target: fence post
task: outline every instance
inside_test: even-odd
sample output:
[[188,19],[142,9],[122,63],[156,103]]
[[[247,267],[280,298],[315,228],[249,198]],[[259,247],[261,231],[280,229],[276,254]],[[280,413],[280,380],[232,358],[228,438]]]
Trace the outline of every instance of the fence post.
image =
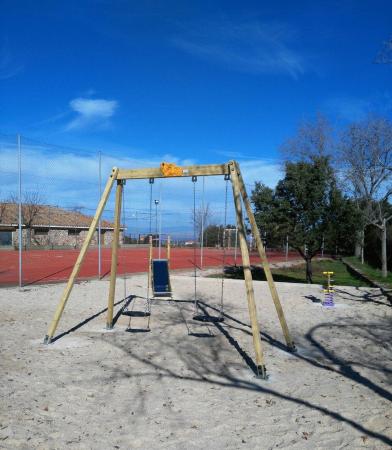
[[[98,222],[98,278],[101,279],[101,217]],[[99,179],[99,199],[101,199],[102,195],[102,182],[101,161],[101,152],[100,149],[98,153],[99,163],[98,177]]]
[[287,262],[288,260],[289,244],[289,239],[287,234],[286,236],[285,254],[286,260]]
[[205,176],[203,176],[202,181],[202,206],[201,227],[201,232],[200,253],[200,268],[203,269],[203,261],[204,241],[204,233],[205,205]]
[[19,245],[18,249],[19,255],[19,289],[22,289],[23,285],[22,272],[22,247],[23,243],[22,236],[22,171],[21,148],[21,138],[20,134],[17,134],[18,159],[18,171],[19,193],[18,197],[19,202],[18,207],[18,235]]

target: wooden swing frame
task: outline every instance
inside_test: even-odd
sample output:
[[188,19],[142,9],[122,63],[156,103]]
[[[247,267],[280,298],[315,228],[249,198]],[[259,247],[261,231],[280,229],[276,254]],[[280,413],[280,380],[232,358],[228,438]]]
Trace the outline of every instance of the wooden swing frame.
[[[262,242],[238,163],[232,160],[225,164],[182,166],[167,174],[161,168],[127,169],[113,168],[110,174],[89,229],[64,291],[44,340],[45,345],[51,343],[63,312],[97,226],[106,204],[115,180],[117,183],[115,201],[114,224],[114,234],[112,244],[110,282],[106,325],[108,329],[113,328],[113,313],[117,271],[121,209],[124,184],[126,180],[162,178],[228,175],[232,183],[233,194],[241,253],[248,307],[253,339],[258,376],[266,379],[266,372],[255,300],[249,253],[247,244],[242,207],[243,202],[264,271],[288,349],[295,352],[295,345],[291,337]],[[151,273],[149,273],[149,284],[151,287]]]

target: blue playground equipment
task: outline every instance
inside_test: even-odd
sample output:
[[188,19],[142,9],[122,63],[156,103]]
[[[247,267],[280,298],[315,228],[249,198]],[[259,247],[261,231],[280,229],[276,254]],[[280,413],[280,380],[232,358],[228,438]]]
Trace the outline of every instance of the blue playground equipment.
[[172,295],[170,282],[169,267],[169,259],[152,259],[152,283],[153,293],[154,297],[171,297]]
[[331,271],[326,271],[322,274],[326,276],[326,283],[323,290],[324,292],[325,298],[323,302],[322,301],[322,306],[326,307],[327,308],[332,308],[335,306],[334,299],[334,287],[332,283],[334,280],[330,277],[335,273]]

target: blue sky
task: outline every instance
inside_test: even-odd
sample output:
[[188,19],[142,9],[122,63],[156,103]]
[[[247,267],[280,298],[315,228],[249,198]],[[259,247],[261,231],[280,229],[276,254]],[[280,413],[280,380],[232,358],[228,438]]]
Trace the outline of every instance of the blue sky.
[[[336,126],[363,118],[369,111],[391,116],[392,106],[392,65],[374,64],[383,44],[392,34],[392,5],[390,1],[277,1],[273,2],[109,1],[1,1],[0,23],[0,132],[7,135],[19,133],[37,141],[94,151],[101,149],[110,160],[141,166],[155,164],[165,157],[180,162],[211,163],[236,158],[243,164],[246,179],[251,184],[256,178],[273,185],[280,176],[278,150],[283,141],[292,135],[301,120],[310,119],[318,112],[325,113]],[[51,165],[71,171],[84,155],[76,151],[51,148]],[[46,156],[41,147],[36,145],[29,148],[35,159]],[[2,165],[9,165],[10,154],[3,145]],[[92,200],[80,199],[74,201],[91,205]]]

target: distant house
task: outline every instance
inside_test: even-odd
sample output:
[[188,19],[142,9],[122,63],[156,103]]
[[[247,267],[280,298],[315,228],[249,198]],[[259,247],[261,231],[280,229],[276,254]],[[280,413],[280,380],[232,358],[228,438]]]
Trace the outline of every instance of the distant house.
[[[83,244],[93,217],[82,214],[80,212],[70,211],[57,207],[45,205],[23,205],[22,212],[22,242],[24,248],[78,248]],[[14,203],[0,203],[0,246],[7,246],[18,247],[18,204]],[[101,220],[101,246],[110,246],[113,238],[114,224],[105,220]],[[98,245],[98,229],[94,234],[91,244],[93,246]],[[124,226],[120,227],[120,244],[123,243]]]

